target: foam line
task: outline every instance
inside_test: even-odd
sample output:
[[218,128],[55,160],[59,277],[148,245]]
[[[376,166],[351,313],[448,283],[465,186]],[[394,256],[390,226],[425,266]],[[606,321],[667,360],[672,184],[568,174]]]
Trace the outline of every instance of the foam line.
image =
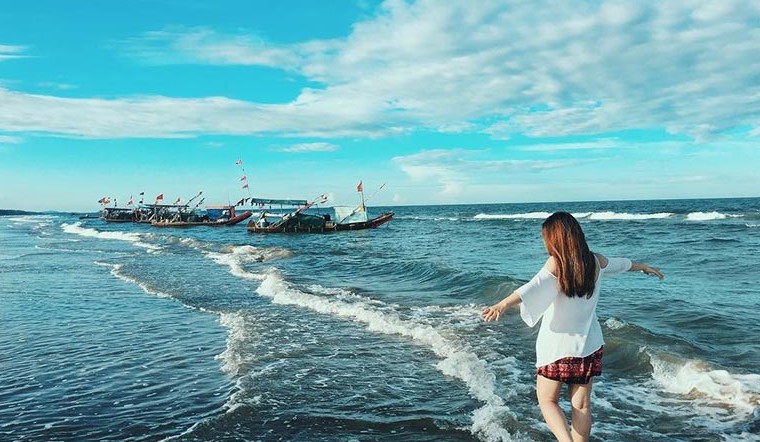
[[287,283],[276,269],[272,269],[265,276],[256,293],[272,299],[273,303],[303,307],[325,315],[341,317],[365,324],[370,331],[386,334],[409,337],[416,343],[426,346],[442,359],[437,365],[438,370],[447,375],[462,380],[467,386],[471,395],[486,404],[473,412],[471,431],[475,435],[489,441],[514,441],[514,437],[502,424],[508,417],[515,418],[503,399],[495,393],[495,376],[488,367],[487,363],[466,347],[445,336],[435,327],[400,318],[395,312],[378,310],[365,302],[345,303],[303,292]]
[[143,242],[141,234],[132,232],[106,231],[99,231],[92,228],[82,227],[82,222],[77,222],[73,224],[64,223],[61,225],[64,232],[81,236],[109,240],[116,240],[130,242],[136,246],[146,249],[148,253],[156,253],[161,250],[161,247],[156,245]]

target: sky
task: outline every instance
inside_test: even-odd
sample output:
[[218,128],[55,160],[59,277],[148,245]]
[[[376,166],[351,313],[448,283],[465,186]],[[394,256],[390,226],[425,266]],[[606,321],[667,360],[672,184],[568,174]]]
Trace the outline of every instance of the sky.
[[165,203],[188,199],[202,190],[208,204],[224,204],[245,197],[313,199],[325,193],[333,204],[355,204],[358,199],[356,187],[361,180],[369,206],[760,196],[760,3],[743,0],[606,1],[484,0],[419,1],[321,0],[149,0],[38,0],[27,2],[0,0],[0,209],[96,211],[104,195],[121,205],[143,192],[147,203],[163,193]]

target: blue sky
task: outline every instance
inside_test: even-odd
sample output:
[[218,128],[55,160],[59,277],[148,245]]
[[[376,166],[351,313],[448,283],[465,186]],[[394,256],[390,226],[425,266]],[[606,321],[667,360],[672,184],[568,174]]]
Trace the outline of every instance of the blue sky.
[[386,184],[369,205],[384,205],[758,196],[760,188],[760,4],[741,0],[644,2],[602,1],[370,1],[366,0],[200,1],[189,0],[73,1],[36,0],[32,2],[4,2],[0,18],[0,208],[94,211],[100,198],[108,195],[121,203],[143,191],[151,199],[161,192],[169,202],[203,191],[208,204],[235,201],[248,194],[240,188],[238,158],[243,160],[252,196],[311,199],[324,192],[337,205],[357,202],[356,185],[362,179],[367,195]]

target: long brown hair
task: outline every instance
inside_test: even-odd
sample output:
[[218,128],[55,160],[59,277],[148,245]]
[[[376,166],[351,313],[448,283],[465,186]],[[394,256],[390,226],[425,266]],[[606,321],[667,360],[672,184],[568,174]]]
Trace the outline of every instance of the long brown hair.
[[584,234],[578,221],[570,214],[566,212],[556,212],[547,218],[542,225],[542,233],[548,253],[557,261],[557,278],[561,291],[570,297],[581,296],[591,297],[595,288],[596,270],[596,261],[586,242]]

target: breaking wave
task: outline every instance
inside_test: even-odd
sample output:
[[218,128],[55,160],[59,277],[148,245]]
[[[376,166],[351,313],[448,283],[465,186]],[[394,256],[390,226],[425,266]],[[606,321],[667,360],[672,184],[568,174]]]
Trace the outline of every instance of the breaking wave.
[[[495,393],[495,376],[486,363],[465,345],[450,337],[434,326],[403,318],[392,308],[385,306],[377,306],[372,302],[365,299],[354,302],[345,302],[304,292],[293,286],[283,279],[278,270],[270,268],[256,292],[278,304],[299,306],[327,315],[345,318],[364,324],[371,331],[385,334],[405,336],[428,348],[441,359],[436,366],[438,370],[447,375],[461,380],[466,384],[471,395],[486,404],[473,412],[471,433],[490,441],[512,441],[514,436],[502,425],[506,418],[515,418],[503,399]],[[331,288],[323,291],[330,292]]]
[[729,216],[719,212],[714,211],[712,212],[694,212],[687,214],[686,219],[689,221],[701,221],[720,220],[725,219]]
[[760,374],[735,374],[722,369],[716,369],[706,362],[695,359],[684,359],[669,355],[661,355],[647,350],[653,369],[652,376],[655,382],[667,392],[677,394],[688,400],[701,416],[708,416],[713,423],[734,424],[744,421],[755,413],[760,405]]
[[143,241],[143,234],[131,232],[107,231],[99,231],[92,228],[82,227],[82,222],[77,222],[73,224],[64,223],[61,225],[64,232],[81,236],[109,240],[116,240],[129,242],[138,247],[145,249],[149,253],[158,253],[162,247],[152,244]]
[[[603,212],[585,212],[573,213],[573,216],[579,219],[596,220],[600,221],[605,220],[639,220],[662,219],[667,219],[673,217],[673,213],[667,212],[644,214],[620,213],[609,211]],[[529,213],[505,214],[487,214],[481,213],[473,217],[477,220],[503,220],[526,219],[534,220],[537,219],[544,219],[552,214],[549,212],[527,212]]]

